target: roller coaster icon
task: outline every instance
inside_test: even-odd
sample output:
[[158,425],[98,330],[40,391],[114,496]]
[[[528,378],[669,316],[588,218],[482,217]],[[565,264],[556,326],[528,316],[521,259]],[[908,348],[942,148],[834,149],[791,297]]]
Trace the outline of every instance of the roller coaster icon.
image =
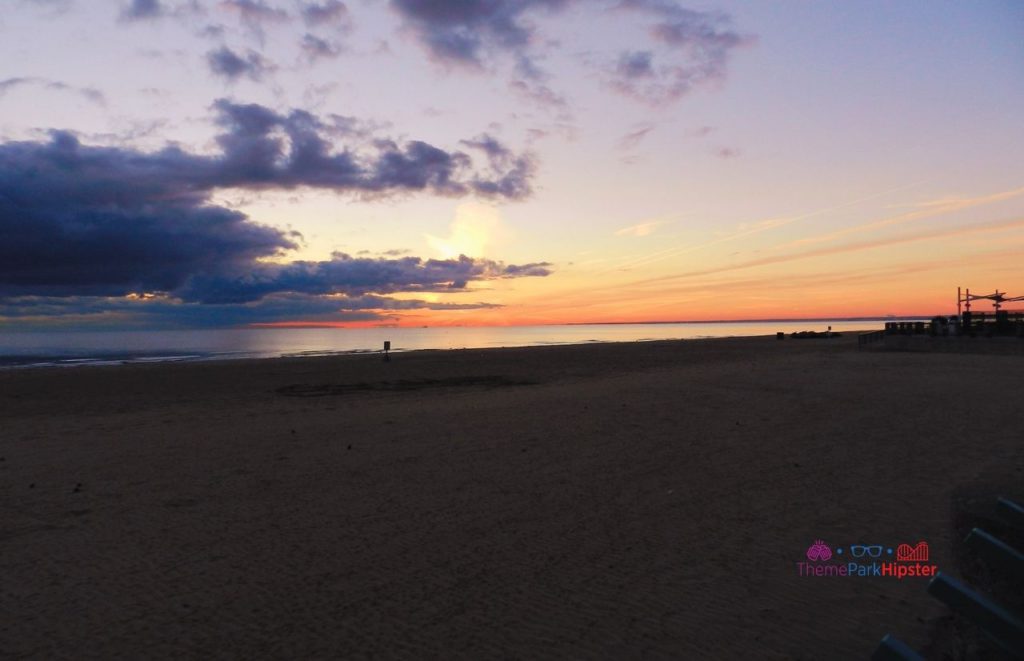
[[904,543],[899,545],[896,550],[897,561],[912,562],[927,562],[929,559],[929,547],[928,543],[924,541],[920,541],[914,546]]

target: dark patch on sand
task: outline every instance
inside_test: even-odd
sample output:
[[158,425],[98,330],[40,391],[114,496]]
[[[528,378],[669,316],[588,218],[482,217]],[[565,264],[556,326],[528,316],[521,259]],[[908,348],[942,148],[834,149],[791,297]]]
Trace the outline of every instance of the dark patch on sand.
[[274,391],[281,395],[297,397],[316,397],[340,395],[369,391],[406,391],[436,388],[469,387],[480,387],[487,388],[511,386],[536,385],[535,381],[519,380],[497,375],[488,376],[463,376],[429,379],[403,379],[394,381],[362,382],[347,384],[292,384],[278,388]]

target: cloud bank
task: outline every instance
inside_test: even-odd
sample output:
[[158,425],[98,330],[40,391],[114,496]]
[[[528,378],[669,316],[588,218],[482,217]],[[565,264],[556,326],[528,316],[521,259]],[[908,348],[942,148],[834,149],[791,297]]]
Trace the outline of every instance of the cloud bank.
[[99,328],[179,328],[218,327],[263,324],[329,323],[390,320],[397,319],[400,313],[415,310],[466,310],[500,307],[486,303],[445,303],[374,296],[352,297],[283,293],[270,295],[256,302],[241,304],[186,304],[167,296],[138,298],[68,297],[22,297],[14,299],[0,299],[0,320],[24,327],[50,327],[61,324]]
[[219,154],[197,155],[172,146],[150,154],[126,148],[86,146],[69,132],[53,131],[48,142],[11,142],[0,145],[0,300],[7,306],[41,308],[31,301],[50,297],[137,297],[127,305],[141,305],[139,297],[155,294],[182,312],[188,305],[247,305],[251,315],[285,296],[323,312],[321,297],[331,297],[330,310],[342,310],[356,298],[402,292],[463,291],[473,281],[548,275],[548,264],[505,265],[495,261],[465,257],[449,260],[355,258],[340,253],[323,262],[265,263],[266,258],[282,259],[301,237],[254,222],[243,213],[211,204],[211,193],[224,187],[257,190],[315,187],[351,195],[376,197],[419,192],[449,196],[475,195],[514,199],[528,195],[532,163],[487,135],[463,142],[467,151],[449,151],[421,142],[370,138],[351,121],[328,122],[302,110],[282,115],[264,106],[216,101]]

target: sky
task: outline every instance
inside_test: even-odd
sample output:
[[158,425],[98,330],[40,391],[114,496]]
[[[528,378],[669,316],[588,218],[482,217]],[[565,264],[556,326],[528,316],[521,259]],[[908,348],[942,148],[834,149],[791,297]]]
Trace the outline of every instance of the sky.
[[1024,295],[1024,5],[1017,1],[844,3],[634,0],[5,0],[0,19],[0,329],[198,328],[246,326],[487,325],[925,315],[955,313],[957,287]]

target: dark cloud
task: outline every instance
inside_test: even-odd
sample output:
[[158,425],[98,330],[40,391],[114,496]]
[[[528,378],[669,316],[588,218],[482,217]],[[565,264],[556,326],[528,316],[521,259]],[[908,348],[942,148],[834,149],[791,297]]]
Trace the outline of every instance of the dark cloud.
[[[339,0],[330,0],[320,3],[303,3],[300,7],[300,12],[306,25],[312,32],[321,28],[330,27],[331,36],[336,37],[348,34],[352,28],[352,24],[348,10],[345,4]],[[308,31],[303,37],[299,47],[310,63],[323,59],[332,59],[338,57],[344,50],[337,40],[320,36]]]
[[14,88],[27,84],[46,82],[41,79],[26,77],[12,77],[0,81],[0,96],[2,96]]
[[270,295],[284,292],[323,296],[343,294],[349,297],[404,292],[451,292],[465,289],[469,282],[514,277],[545,276],[550,273],[550,264],[505,265],[491,260],[461,256],[457,259],[441,260],[424,260],[418,257],[382,258],[353,257],[343,253],[335,253],[331,260],[318,262],[299,261],[286,264],[256,264],[237,275],[222,272],[214,275],[197,275],[175,293],[184,301],[211,304],[246,303],[259,300]]
[[487,133],[470,140],[463,140],[462,144],[468,147],[479,150],[486,154],[493,162],[505,163],[514,158],[514,154],[494,137]]
[[542,277],[550,275],[552,264],[544,262],[522,265],[510,265],[505,268],[501,277],[507,278],[524,277]]
[[223,38],[226,32],[225,26],[218,24],[209,24],[202,28],[197,32],[197,36],[202,38],[219,40]]
[[624,52],[617,59],[601,64],[606,81],[611,88],[623,94],[652,105],[664,104],[678,99],[700,86],[724,80],[731,52],[753,39],[734,31],[728,14],[687,9],[673,0],[624,0],[599,2],[575,0],[390,0],[390,5],[435,62],[448,66],[453,65],[481,69],[498,56],[507,56],[514,60],[514,76],[510,84],[513,90],[545,107],[558,108],[566,106],[564,98],[549,86],[548,75],[538,63],[539,36],[530,14],[558,11],[571,6],[633,14],[649,21],[649,42],[644,49]]
[[740,34],[733,30],[730,17],[722,12],[704,12],[687,9],[672,0],[621,0],[616,9],[652,16],[654,21],[649,30],[650,38],[663,49],[658,55],[649,50],[622,53],[608,73],[608,81],[612,88],[621,93],[652,105],[659,105],[677,100],[700,86],[721,81],[725,78],[729,58],[734,50],[753,41],[752,37]]
[[492,136],[485,134],[477,138],[463,141],[464,145],[485,154],[489,162],[489,178],[476,177],[469,183],[478,194],[515,199],[524,198],[530,194],[530,183],[535,170],[535,164],[529,156],[514,153]]
[[[529,195],[534,162],[527,156],[515,153],[488,134],[461,144],[483,155],[482,160],[460,150],[447,151],[416,139],[402,143],[389,139],[367,137],[358,119],[333,114],[327,121],[300,109],[283,115],[259,104],[237,104],[223,99],[215,102],[216,122],[222,131],[215,139],[222,152],[212,156],[193,155],[173,146],[155,153],[84,146],[70,133],[54,132],[50,143],[8,143],[0,146],[9,179],[0,182],[13,193],[35,181],[18,175],[18,164],[25,168],[35,167],[37,159],[42,163],[66,162],[68,167],[55,182],[54,194],[69,194],[102,179],[101,191],[124,183],[117,195],[197,198],[217,188],[288,189],[305,186],[331,189],[340,193],[375,196],[424,191],[445,196],[485,195],[517,199]],[[328,137],[334,135],[353,140],[338,147]]]
[[551,88],[548,84],[550,77],[537,63],[534,58],[528,56],[524,53],[520,53],[517,57],[515,69],[516,76],[509,83],[509,88],[521,96],[548,110],[560,111],[568,118],[567,112],[568,104],[565,98]]
[[277,305],[283,296],[329,297],[332,301],[400,292],[464,290],[471,281],[547,275],[548,264],[506,265],[485,259],[354,258],[341,253],[324,262],[265,263],[264,258],[280,258],[297,247],[298,235],[255,223],[242,213],[210,203],[213,191],[224,188],[287,189],[305,186],[325,188],[342,193],[381,195],[419,191],[445,195],[479,194],[515,197],[527,194],[522,159],[488,135],[466,142],[466,148],[483,156],[483,171],[476,169],[469,153],[446,151],[420,141],[361,140],[338,149],[326,137],[326,125],[308,112],[294,111],[284,116],[260,105],[238,105],[224,100],[217,102],[220,154],[195,155],[173,146],[149,153],[124,148],[85,146],[71,133],[55,131],[48,142],[11,142],[0,144],[0,303],[25,307],[32,297],[122,297],[156,292],[186,319],[191,305],[244,305],[254,309],[236,314],[258,316],[266,299]]
[[142,291],[169,291],[181,286],[193,272],[248,264],[252,259],[296,247],[292,239],[273,229],[253,224],[240,213],[204,204],[206,198],[184,181],[188,158],[171,149],[152,156],[114,148],[84,148],[68,133],[55,133],[50,143],[8,143],[0,146],[0,295],[120,295]]
[[29,85],[39,86],[53,91],[65,91],[77,94],[89,101],[98,105],[105,106],[106,102],[105,95],[97,89],[89,87],[76,87],[62,82],[36,77],[12,77],[0,81],[0,97],[18,87]]
[[350,19],[348,10],[345,4],[339,0],[328,0],[320,3],[303,3],[300,10],[303,19],[307,26],[313,27],[328,24],[347,27]]
[[[445,196],[461,196],[473,193],[514,199],[528,196],[534,167],[531,157],[502,148],[484,152],[486,164],[482,168],[474,168],[474,159],[462,151],[447,151],[416,139],[402,143],[389,139],[365,139],[355,128],[359,123],[345,117],[335,116],[328,122],[300,109],[284,116],[258,104],[241,105],[222,100],[214,103],[218,113],[218,123],[225,131],[216,139],[223,152],[223,156],[205,167],[212,168],[208,186],[248,188],[313,186],[369,196],[389,195],[404,192],[426,191]],[[325,135],[333,133],[367,142],[360,151],[353,148],[361,145],[348,145],[342,151],[332,151],[333,146]]]
[[159,0],[132,0],[129,5],[124,8],[121,13],[122,20],[137,20],[157,18],[162,15],[165,9],[161,4]]
[[519,56],[520,66],[528,59],[526,52],[535,35],[533,26],[524,19],[525,15],[534,10],[557,10],[571,4],[572,0],[409,0],[391,0],[390,5],[400,16],[435,61],[446,64],[455,64],[482,67],[487,54],[504,51]]
[[308,33],[306,33],[300,43],[300,47],[310,62],[325,58],[329,59],[334,58],[340,55],[342,51],[341,47],[337,44]]
[[631,81],[640,78],[650,78],[655,74],[652,65],[653,54],[649,51],[635,51],[621,54],[616,67],[616,75],[620,77]]
[[413,310],[459,310],[497,308],[502,306],[486,303],[448,303],[367,295],[358,297],[328,296],[285,293],[270,295],[257,301],[237,304],[187,304],[168,296],[111,298],[82,296],[58,298],[31,296],[0,300],[0,318],[21,328],[34,326],[44,328],[63,323],[81,327],[123,329],[127,327],[156,328],[188,328],[221,327],[288,322],[342,322],[396,320],[399,312]]
[[211,72],[233,82],[244,76],[256,81],[260,80],[264,74],[273,69],[272,65],[255,51],[251,50],[243,57],[225,46],[207,53],[206,59]]
[[158,19],[168,17],[174,17],[181,18],[204,14],[203,6],[196,0],[179,0],[175,2],[171,0],[131,0],[121,8],[120,19],[125,22],[132,22]]

